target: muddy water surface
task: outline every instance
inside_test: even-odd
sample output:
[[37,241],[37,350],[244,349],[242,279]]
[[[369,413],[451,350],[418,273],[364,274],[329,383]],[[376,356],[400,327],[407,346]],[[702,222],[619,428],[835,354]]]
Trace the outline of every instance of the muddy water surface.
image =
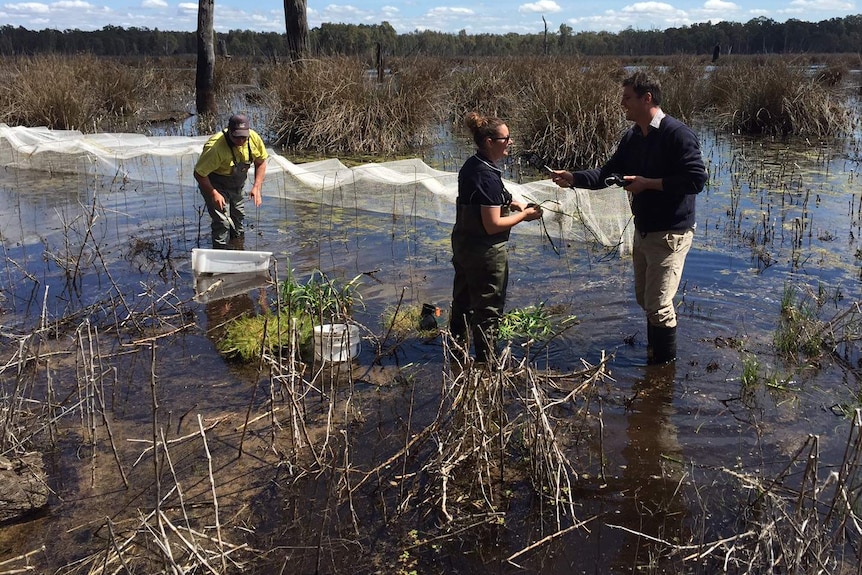
[[[599,247],[558,241],[560,256],[539,236],[515,234],[511,242],[510,308],[545,303],[580,319],[533,358],[537,369],[568,373],[610,355],[609,376],[590,399],[561,408],[559,430],[580,475],[571,493],[582,527],[547,541],[509,563],[505,559],[561,529],[551,505],[516,474],[507,478],[499,517],[465,505],[452,525],[422,498],[421,473],[402,457],[403,470],[378,472],[373,486],[347,498],[348,483],[388,459],[436,416],[446,368],[441,339],[409,338],[383,357],[381,314],[399,303],[447,305],[452,280],[447,224],[266,197],[260,210],[250,210],[245,248],[274,252],[276,275],[306,278],[315,268],[346,281],[360,274],[363,305],[353,318],[365,327],[360,356],[308,396],[306,406],[313,440],[334,456],[338,469],[319,469],[273,437],[290,423],[265,418],[252,434],[239,431],[243,420],[263,414],[273,395],[269,369],[224,360],[214,347],[225,320],[239,313],[257,313],[275,301],[273,284],[264,284],[232,297],[196,303],[189,250],[208,245],[208,224],[195,188],[10,171],[0,174],[0,223],[5,259],[2,280],[3,329],[11,358],[16,339],[44,323],[55,323],[55,348],[68,351],[49,362],[60,397],[74,396],[82,356],[74,350],[83,322],[98,327],[99,363],[117,375],[100,378],[119,456],[129,470],[153,465],[141,441],[152,438],[153,420],[174,440],[200,431],[196,415],[219,436],[212,448],[216,475],[224,486],[222,512],[231,536],[258,551],[240,570],[247,573],[519,573],[630,573],[638,566],[651,572],[697,572],[678,555],[667,558],[666,545],[718,539],[737,533],[743,520],[737,503],[748,495],[726,470],[766,477],[779,473],[811,434],[818,435],[821,461],[839,463],[851,427],[846,410],[859,404],[855,346],[842,346],[839,360],[826,355],[813,366],[782,361],[773,351],[785,286],[821,296],[819,312],[826,320],[860,300],[859,197],[852,185],[857,163],[842,150],[797,150],[786,145],[714,140],[703,135],[712,180],[699,199],[699,227],[679,295],[679,359],[674,366],[645,367],[645,319],[633,300],[630,262]],[[45,570],[59,569],[105,546],[105,516],[128,522],[129,509],[148,508],[153,499],[152,473],[129,471],[130,487],[124,487],[100,422],[95,441],[74,420],[47,459],[56,496],[45,515],[4,529],[0,556],[11,558],[50,542],[37,563]],[[210,468],[199,448],[179,441],[176,464],[188,474],[187,497],[206,497]],[[744,365],[757,359],[759,381],[743,385]],[[348,391],[351,400],[332,412],[323,399]],[[34,376],[32,394],[44,398],[46,375]],[[325,436],[326,421],[341,422],[332,437]],[[98,466],[93,465],[90,443],[98,445]],[[418,460],[432,447],[424,444],[413,456]],[[535,349],[514,346],[519,358]],[[3,373],[7,395],[13,379]]]

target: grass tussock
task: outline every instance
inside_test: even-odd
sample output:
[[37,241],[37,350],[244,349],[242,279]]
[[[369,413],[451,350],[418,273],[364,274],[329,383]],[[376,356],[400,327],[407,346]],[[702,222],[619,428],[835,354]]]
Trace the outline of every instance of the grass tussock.
[[384,331],[392,334],[397,340],[403,340],[415,335],[421,337],[434,337],[438,334],[439,324],[437,317],[440,312],[439,308],[433,308],[433,312],[429,315],[426,311],[426,304],[410,304],[401,306],[392,306],[384,310],[381,319]]
[[277,143],[296,150],[316,150],[326,154],[356,154],[368,153],[387,155],[417,147],[429,141],[432,128],[439,120],[440,80],[434,68],[420,65],[405,66],[379,84],[360,61],[348,58],[334,58],[323,60],[307,60],[298,65],[284,65],[270,71],[262,80],[264,86],[275,94],[273,114]]
[[777,353],[786,359],[796,360],[801,355],[809,359],[819,357],[823,352],[825,323],[819,319],[819,311],[822,304],[818,304],[816,300],[800,294],[794,286],[786,284],[782,297],[780,308],[781,315],[778,327],[774,335],[774,343]]
[[526,61],[521,68],[522,78],[520,112],[513,120],[520,145],[542,156],[549,165],[577,169],[591,168],[601,164],[609,157],[627,126],[619,101],[623,70],[616,62],[602,61],[595,64],[580,60],[562,60],[553,62]]
[[7,60],[5,64],[8,81],[0,85],[0,119],[12,125],[45,126],[56,129],[76,129],[84,131],[93,131],[104,122],[113,119],[138,114],[146,103],[164,93],[166,85],[152,68],[126,66],[115,60],[86,55],[71,58],[55,55],[44,55]]
[[778,136],[831,137],[843,135],[849,125],[845,97],[828,82],[799,63],[783,58],[775,58],[766,63],[747,61],[733,61],[714,70],[708,84],[708,100],[720,128],[739,133],[774,135]]
[[309,345],[312,337],[312,320],[307,314],[296,314],[292,316],[285,312],[278,314],[269,314],[237,317],[226,326],[225,334],[218,342],[218,350],[226,356],[244,361],[250,361],[259,357],[263,349],[273,353],[280,348],[288,348],[292,343],[298,348]]

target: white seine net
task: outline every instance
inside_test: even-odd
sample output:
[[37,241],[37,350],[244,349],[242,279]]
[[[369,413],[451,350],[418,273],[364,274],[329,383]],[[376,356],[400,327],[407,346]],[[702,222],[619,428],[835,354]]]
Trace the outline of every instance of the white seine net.
[[[296,165],[271,150],[262,195],[306,201],[396,215],[426,218],[449,223],[454,222],[454,205],[457,194],[457,173],[433,169],[417,158],[347,167],[335,158]],[[192,170],[208,137],[167,136],[153,137],[136,134],[83,134],[79,131],[18,127],[0,124],[0,164],[5,167],[49,172],[100,176],[196,189]],[[519,184],[506,179],[505,186],[516,198],[542,204],[545,211],[544,222],[549,236],[569,241],[592,242],[630,252],[632,237],[628,197],[621,187],[591,192],[579,189],[562,189],[548,180]],[[540,226],[516,226],[516,233],[544,233]]]

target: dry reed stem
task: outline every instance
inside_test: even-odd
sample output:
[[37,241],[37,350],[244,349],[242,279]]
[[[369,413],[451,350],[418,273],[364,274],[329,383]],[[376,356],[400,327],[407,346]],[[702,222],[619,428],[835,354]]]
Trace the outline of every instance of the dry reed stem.
[[165,457],[167,463],[173,479],[181,511],[186,525],[190,528],[191,524],[188,515],[182,488],[173,463],[163,429],[160,429],[160,436]]
[[[215,524],[218,541],[218,546],[220,550],[224,550],[219,515],[217,494],[215,480],[213,474],[212,459],[208,445],[201,415],[198,414],[197,419],[202,440],[208,464],[209,477],[212,494],[214,512],[215,516]],[[226,572],[227,567],[224,554],[222,554],[222,566],[223,572]]]
[[547,543],[567,534],[572,531],[579,529],[587,525],[599,517],[601,515],[596,515],[585,520],[578,522],[563,529],[561,529],[537,541],[513,554],[506,558],[506,562],[511,563],[517,567],[522,568],[521,566],[514,563],[515,559]]
[[[152,443],[154,442],[150,439],[137,439],[131,438],[126,440],[127,442],[134,443],[146,443],[151,444],[143,450],[132,465],[133,468],[140,462],[147,453],[155,447],[163,447],[161,442]],[[200,436],[200,432],[195,432],[187,435],[169,440],[165,445],[170,445],[180,443],[190,439],[196,438]],[[228,417],[224,416],[225,417],[216,418],[213,422],[205,428],[208,431],[214,428],[220,423]]]
[[[27,561],[31,557],[35,555],[46,551],[46,546],[44,544],[38,548],[18,556],[0,561],[0,567],[3,567],[11,563],[22,561]],[[12,570],[0,571],[0,575],[10,575],[19,573],[23,573],[35,570],[35,567],[29,566],[18,568]]]

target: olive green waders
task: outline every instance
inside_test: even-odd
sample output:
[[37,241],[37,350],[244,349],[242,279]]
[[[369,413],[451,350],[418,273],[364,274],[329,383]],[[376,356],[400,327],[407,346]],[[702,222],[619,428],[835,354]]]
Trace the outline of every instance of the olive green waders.
[[450,330],[454,338],[465,346],[471,342],[467,338],[469,332],[475,351],[477,361],[488,361],[495,348],[496,331],[503,313],[509,274],[506,240],[488,244],[473,236],[452,234],[453,257],[452,261],[455,271],[453,286],[453,298],[450,322]]

